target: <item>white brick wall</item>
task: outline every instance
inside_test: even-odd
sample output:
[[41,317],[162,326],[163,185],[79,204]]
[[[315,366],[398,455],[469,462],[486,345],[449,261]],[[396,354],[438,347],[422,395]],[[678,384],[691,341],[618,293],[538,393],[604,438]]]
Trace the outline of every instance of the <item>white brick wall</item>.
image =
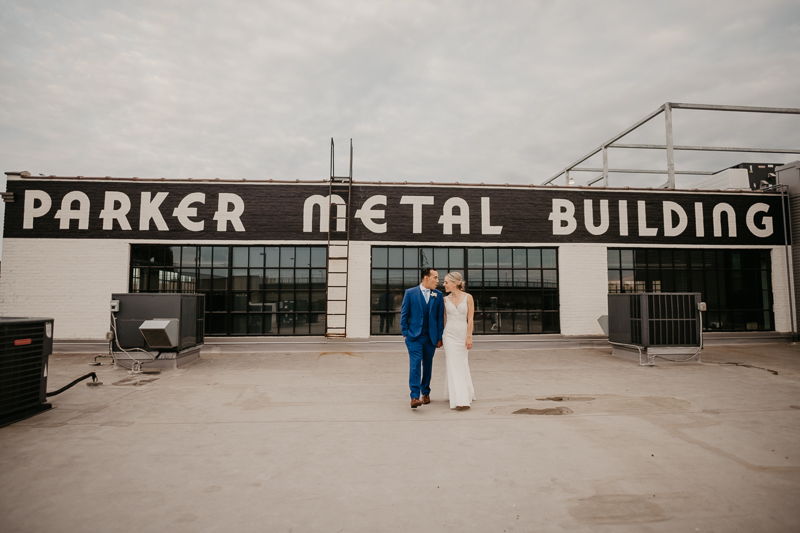
[[[787,279],[786,255],[784,247],[773,247],[771,251],[772,273],[773,303],[773,307],[775,319],[775,329],[779,332],[791,332],[791,327],[790,306],[792,302]],[[791,269],[791,248],[789,254],[790,267]],[[795,315],[795,325],[798,319]]]
[[109,304],[111,293],[128,291],[129,244],[119,240],[74,239],[25,239],[5,238],[3,246],[2,274],[0,278],[0,316],[54,317],[54,338],[59,339],[103,339],[109,327]]
[[561,333],[565,335],[604,335],[602,329],[597,321],[599,317],[608,313],[607,295],[608,291],[607,256],[607,246],[603,244],[567,244],[558,247],[560,313]]
[[[111,293],[128,291],[129,242],[120,240],[71,239],[5,239],[0,287],[0,316],[43,316],[55,318],[55,339],[102,339],[108,328],[108,304]],[[607,246],[603,244],[567,244],[559,246],[560,319],[562,335],[603,335],[597,319],[607,313]],[[350,250],[348,300],[348,338],[368,338],[370,333],[371,243],[351,242]],[[776,331],[783,332],[791,331],[789,311],[790,302],[784,248],[780,246],[771,248],[773,293]]]
[[368,338],[370,334],[370,322],[371,318],[370,309],[371,274],[371,243],[357,242],[351,242],[349,263],[348,282],[347,338]]

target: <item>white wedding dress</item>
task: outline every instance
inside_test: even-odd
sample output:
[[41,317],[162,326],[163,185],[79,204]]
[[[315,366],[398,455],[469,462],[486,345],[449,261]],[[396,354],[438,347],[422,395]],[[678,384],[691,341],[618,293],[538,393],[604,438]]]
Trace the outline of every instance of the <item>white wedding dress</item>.
[[468,361],[468,350],[465,345],[468,332],[468,324],[467,319],[468,307],[466,294],[457,307],[451,301],[449,297],[445,299],[445,311],[447,315],[446,325],[443,334],[443,346],[445,351],[446,369],[444,397],[449,399],[451,409],[458,407],[470,406],[471,401],[475,400],[474,389],[470,373]]

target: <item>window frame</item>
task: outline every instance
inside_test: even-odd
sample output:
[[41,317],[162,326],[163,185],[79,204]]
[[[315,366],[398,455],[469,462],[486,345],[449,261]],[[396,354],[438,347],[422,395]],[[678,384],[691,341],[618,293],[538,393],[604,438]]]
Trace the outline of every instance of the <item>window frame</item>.
[[[327,247],[316,245],[226,245],[131,243],[128,292],[159,293],[184,292],[206,295],[206,336],[319,336],[325,334],[327,303]],[[270,284],[268,276],[273,270],[278,272],[277,278]],[[298,253],[304,254],[308,260],[298,265]],[[270,293],[276,297],[275,301],[266,301]],[[244,253],[245,266],[241,261],[243,249],[247,249]],[[261,264],[249,264],[258,262],[260,248]],[[281,261],[284,252],[290,255]],[[278,258],[272,257],[277,250]]]
[[[511,334],[560,334],[559,254],[557,246],[528,247],[508,246],[403,246],[375,245],[371,247],[370,292],[370,335],[400,335],[400,307],[405,290],[420,284],[420,270],[428,265],[439,271],[440,281],[439,290],[444,291],[442,283],[447,272],[456,271],[461,273],[476,303],[473,334],[484,335]],[[526,280],[524,287],[520,284],[523,274]],[[532,278],[538,280],[536,286],[531,285]],[[544,263],[543,254],[545,250],[548,263]],[[406,257],[410,252],[417,260]],[[480,266],[474,262],[480,256]],[[543,285],[548,279],[549,287]],[[532,262],[531,255],[538,259]]]

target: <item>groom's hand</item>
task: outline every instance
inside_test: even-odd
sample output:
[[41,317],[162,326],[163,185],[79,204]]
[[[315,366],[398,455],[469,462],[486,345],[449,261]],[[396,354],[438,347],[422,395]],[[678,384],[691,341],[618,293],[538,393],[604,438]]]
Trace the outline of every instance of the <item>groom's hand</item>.
[[437,343],[437,348],[441,348],[443,345],[443,343],[440,339]]

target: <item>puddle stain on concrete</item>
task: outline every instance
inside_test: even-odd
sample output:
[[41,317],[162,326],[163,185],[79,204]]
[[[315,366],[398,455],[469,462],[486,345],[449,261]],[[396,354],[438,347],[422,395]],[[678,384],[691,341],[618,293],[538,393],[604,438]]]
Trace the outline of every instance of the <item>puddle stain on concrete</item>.
[[118,381],[111,384],[117,386],[140,386],[148,384],[154,382],[160,378],[138,379],[130,376]]
[[527,408],[519,409],[511,413],[513,414],[538,415],[562,415],[571,414],[574,412],[566,407],[560,406],[553,408],[537,409]]
[[592,401],[596,399],[594,397],[582,396],[549,396],[551,397],[536,398],[537,401],[553,401],[557,402],[568,401]]
[[601,394],[592,396],[576,396],[557,395],[537,398],[532,397],[526,402],[496,406],[489,412],[499,415],[510,415],[519,410],[532,409],[530,413],[521,412],[517,414],[536,414],[536,410],[531,404],[534,398],[538,401],[550,401],[557,404],[562,403],[573,402],[570,406],[577,416],[603,414],[622,414],[630,416],[670,413],[674,414],[688,412],[691,408],[691,403],[685,400],[671,397],[664,397],[642,396],[638,397],[607,394]]
[[102,426],[125,427],[129,427],[135,423],[131,421],[109,421],[101,424],[99,425]]
[[322,356],[332,355],[337,354],[347,355],[349,357],[358,358],[362,358],[363,360],[363,355],[358,354],[354,354],[350,352],[344,351],[331,351],[329,352],[321,352],[317,359],[319,360]]
[[668,520],[660,506],[653,502],[651,497],[645,495],[611,494],[609,495],[598,495],[579,500],[578,504],[569,511],[572,516],[579,520],[595,524],[617,524],[658,522]]
[[244,389],[239,393],[237,398],[232,402],[222,404],[227,407],[237,407],[244,411],[252,411],[264,409],[271,404],[271,397],[266,394],[249,389]]

